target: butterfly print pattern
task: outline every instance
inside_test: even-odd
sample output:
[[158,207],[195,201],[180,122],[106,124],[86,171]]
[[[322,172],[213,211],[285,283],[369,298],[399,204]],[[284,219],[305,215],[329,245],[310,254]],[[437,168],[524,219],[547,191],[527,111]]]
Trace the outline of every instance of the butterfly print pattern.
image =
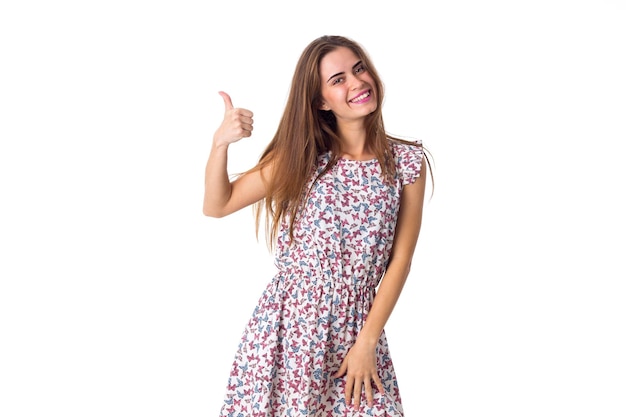
[[[313,184],[296,223],[291,243],[285,220],[278,238],[275,263],[278,271],[264,291],[245,329],[230,372],[221,417],[270,417],[403,416],[400,394],[385,334],[381,334],[377,347],[378,372],[384,387],[384,392],[379,392],[374,385],[374,405],[369,407],[363,394],[360,408],[346,406],[344,398],[345,378],[333,378],[347,352],[353,344],[368,315],[378,285],[388,262],[393,241],[402,187],[415,181],[421,172],[423,153],[421,142],[413,144],[392,143],[397,172],[391,185],[383,180],[378,160],[360,161],[342,159]],[[317,172],[311,178],[309,186],[331,158],[327,152],[318,158]]]

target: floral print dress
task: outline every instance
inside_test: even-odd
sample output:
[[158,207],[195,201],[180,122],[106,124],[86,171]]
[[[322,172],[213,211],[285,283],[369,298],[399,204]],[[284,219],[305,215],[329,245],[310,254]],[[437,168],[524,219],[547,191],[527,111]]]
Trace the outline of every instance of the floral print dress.
[[[412,144],[392,142],[397,171],[392,185],[385,182],[377,159],[362,161],[339,159],[337,164],[315,182],[301,210],[301,217],[294,227],[293,241],[291,245],[287,226],[283,224],[278,238],[275,263],[278,271],[264,291],[245,330],[232,366],[221,417],[384,416],[403,417],[400,394],[385,334],[381,334],[377,347],[378,370],[385,392],[379,392],[374,384],[374,406],[368,407],[364,393],[359,410],[346,405],[344,398],[345,377],[333,378],[347,352],[354,343],[366,319],[389,258],[393,241],[402,187],[415,181],[421,172],[423,153],[421,142]],[[327,152],[319,157],[317,171],[310,183],[331,159]]]

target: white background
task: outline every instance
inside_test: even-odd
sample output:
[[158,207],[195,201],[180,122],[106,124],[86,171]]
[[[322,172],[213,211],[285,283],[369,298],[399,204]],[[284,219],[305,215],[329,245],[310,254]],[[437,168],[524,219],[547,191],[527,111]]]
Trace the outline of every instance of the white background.
[[387,329],[407,417],[464,416],[626,416],[626,294],[623,145],[626,134],[626,4],[617,0],[279,2],[275,1],[6,1],[0,7],[0,414],[4,416],[217,416],[231,364],[243,327],[274,269],[263,241],[256,242],[251,208],[219,220],[201,215],[204,168],[213,133],[224,113],[218,90],[230,92],[235,105],[255,111],[255,135],[231,148],[230,164],[233,173],[251,167],[274,132],[283,108],[295,63],[303,48],[321,34],[341,34],[359,41],[370,54],[386,85],[385,120],[389,132],[421,139],[435,156],[435,195],[427,204],[412,273]]

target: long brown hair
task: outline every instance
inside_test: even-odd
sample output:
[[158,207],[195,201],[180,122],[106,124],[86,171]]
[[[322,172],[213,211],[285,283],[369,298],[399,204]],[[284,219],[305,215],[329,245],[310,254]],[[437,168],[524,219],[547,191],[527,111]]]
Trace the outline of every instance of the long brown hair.
[[371,60],[365,50],[357,42],[342,36],[322,36],[311,42],[303,51],[297,63],[284,112],[280,121],[275,135],[262,154],[258,164],[253,170],[261,169],[271,164],[271,180],[266,183],[267,192],[265,198],[256,205],[256,225],[258,234],[261,213],[264,207],[266,213],[265,222],[266,238],[269,246],[273,247],[282,219],[289,218],[290,234],[293,238],[293,227],[296,220],[299,207],[307,192],[305,187],[317,165],[317,159],[320,154],[330,151],[331,159],[320,176],[329,170],[341,156],[340,141],[337,134],[337,124],[334,113],[320,109],[322,84],[319,71],[320,62],[326,55],[340,47],[347,47],[358,57],[374,81],[377,104],[376,110],[365,118],[367,146],[375,155],[381,166],[383,175],[389,182],[395,173],[395,165],[389,139],[398,139],[389,137],[385,130],[382,115],[382,106],[384,95],[384,86]]

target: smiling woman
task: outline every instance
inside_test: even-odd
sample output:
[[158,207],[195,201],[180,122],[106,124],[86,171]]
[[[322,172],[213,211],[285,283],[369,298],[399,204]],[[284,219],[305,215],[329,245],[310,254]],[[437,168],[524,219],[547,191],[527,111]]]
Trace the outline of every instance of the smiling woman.
[[356,42],[341,36],[324,36],[309,43],[298,61],[285,110],[276,133],[256,166],[231,181],[227,171],[227,150],[231,144],[253,134],[253,112],[233,106],[229,95],[221,91],[225,106],[225,118],[215,133],[206,168],[204,214],[219,218],[256,203],[258,225],[265,208],[268,242],[275,252],[277,272],[265,289],[245,330],[233,363],[220,416],[347,415],[371,415],[404,416],[401,399],[384,329],[408,276],[421,225],[428,160],[421,142],[402,141],[387,134],[382,119],[383,85],[369,57]]
[[[375,111],[378,106],[374,80],[363,63],[352,50],[346,47],[340,47],[325,56],[320,63],[320,74],[322,79],[328,79],[322,84],[320,109],[332,112],[335,118],[342,120],[347,128],[353,123],[358,123],[361,118]],[[343,151],[352,147],[351,143],[344,143]],[[353,155],[358,160],[361,155]]]

